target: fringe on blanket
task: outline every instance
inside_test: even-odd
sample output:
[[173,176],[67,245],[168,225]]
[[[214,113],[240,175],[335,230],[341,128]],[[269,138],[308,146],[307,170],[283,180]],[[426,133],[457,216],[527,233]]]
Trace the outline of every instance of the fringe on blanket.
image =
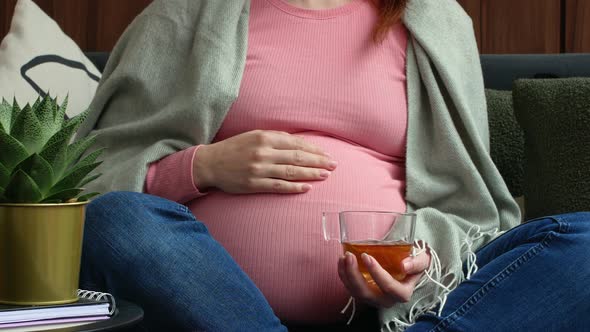
[[[422,297],[415,300],[409,311],[407,316],[402,318],[396,318],[382,326],[381,332],[402,332],[416,322],[417,317],[426,313],[441,316],[449,293],[453,290],[462,282],[469,279],[478,270],[476,253],[472,250],[475,242],[485,236],[490,236],[495,237],[501,234],[497,229],[487,232],[481,232],[481,228],[477,225],[472,225],[466,234],[461,246],[461,252],[463,252],[465,267],[465,271],[458,274],[448,272],[442,267],[440,259],[435,250],[428,248],[431,255],[431,263],[429,269],[425,271],[424,276],[416,286],[415,291],[427,285],[434,285],[434,297],[430,294]],[[351,324],[356,312],[356,305],[355,300],[352,296],[345,307],[341,312],[343,315],[352,305],[352,311],[347,324]],[[414,251],[413,255],[419,255],[427,250],[426,244],[422,241],[416,240],[414,243]]]
[[[433,298],[431,295],[421,297],[414,302],[409,311],[407,316],[401,319],[394,319],[390,322],[382,326],[382,332],[401,332],[415,323],[417,318],[421,315],[426,313],[441,316],[449,293],[453,290],[462,282],[471,278],[478,270],[477,261],[477,257],[473,249],[473,246],[475,242],[485,236],[495,237],[501,234],[497,228],[487,232],[481,232],[481,228],[477,225],[472,225],[466,234],[461,246],[461,251],[464,257],[465,270],[457,274],[445,271],[437,254],[433,249],[429,248],[431,256],[431,264],[424,276],[416,287],[418,289],[423,287],[428,284],[434,285],[435,292],[434,299],[425,303],[429,298]],[[424,251],[425,247],[419,247]]]

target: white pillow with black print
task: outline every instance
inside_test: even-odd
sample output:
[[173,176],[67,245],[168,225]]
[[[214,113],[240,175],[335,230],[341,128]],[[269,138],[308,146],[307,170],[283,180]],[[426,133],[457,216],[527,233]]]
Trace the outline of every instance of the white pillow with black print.
[[0,44],[0,99],[4,98],[11,103],[15,97],[21,107],[28,103],[32,104],[38,97],[49,93],[51,97],[57,97],[60,103],[67,95],[69,101],[66,115],[70,118],[85,110],[89,105],[95,93],[100,77],[100,73],[92,63],[84,54],[72,39],[63,32],[55,21],[48,16],[31,0],[19,0],[16,5],[9,32]]

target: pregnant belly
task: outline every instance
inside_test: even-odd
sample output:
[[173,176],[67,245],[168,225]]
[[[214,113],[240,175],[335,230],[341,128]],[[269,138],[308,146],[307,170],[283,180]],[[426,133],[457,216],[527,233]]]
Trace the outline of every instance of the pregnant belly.
[[404,165],[364,148],[331,138],[314,136],[305,138],[322,147],[339,162],[339,166],[326,181],[312,183],[313,189],[306,194],[284,195],[273,194],[233,195],[217,192],[213,192],[192,202],[190,207],[197,219],[206,224],[213,237],[222,244],[261,290],[277,315],[281,320],[295,322],[334,322],[344,319],[340,312],[350,297],[337,276],[337,259],[343,252],[338,242],[325,242],[321,233],[321,212],[326,211],[359,210],[380,210],[405,211],[404,192]]

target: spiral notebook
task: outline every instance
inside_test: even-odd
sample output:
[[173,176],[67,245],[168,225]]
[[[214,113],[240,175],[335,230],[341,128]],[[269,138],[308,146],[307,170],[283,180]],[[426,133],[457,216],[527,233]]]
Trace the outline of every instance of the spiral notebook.
[[97,292],[85,290],[78,290],[79,301],[73,303],[53,305],[25,306],[7,305],[0,305],[0,329],[17,326],[36,325],[42,322],[44,324],[50,321],[67,320],[71,321],[74,319],[87,320],[93,318],[97,318],[94,320],[107,319],[115,313],[116,309],[116,303],[114,297],[108,293]]

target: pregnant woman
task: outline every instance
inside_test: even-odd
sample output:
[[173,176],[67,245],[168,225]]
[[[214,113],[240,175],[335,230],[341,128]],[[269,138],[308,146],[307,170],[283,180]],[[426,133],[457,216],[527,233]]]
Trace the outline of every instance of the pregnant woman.
[[[588,245],[588,215],[566,215],[533,222],[501,235],[521,221],[519,211],[489,155],[486,107],[480,65],[471,22],[455,0],[160,0],[156,0],[132,23],[111,54],[83,133],[94,135],[107,150],[96,190],[107,193],[90,204],[87,214],[81,287],[107,291],[140,304],[145,309],[145,328],[152,330],[256,331],[285,331],[285,325],[345,324],[346,318],[340,312],[353,295],[357,306],[378,306],[383,329],[443,330],[485,328],[503,319],[505,330],[526,330],[540,325],[567,329],[587,321],[588,304],[574,301],[588,296],[588,287],[580,287],[590,274],[588,265],[559,253],[577,251],[576,246]],[[402,283],[395,280],[367,255],[361,263],[336,244],[324,242],[320,232],[320,212],[344,210],[413,211],[418,216],[416,236],[426,248],[422,254],[404,260],[407,277]],[[571,305],[551,306],[555,314],[535,315],[548,306],[526,305],[526,314],[507,310],[514,297],[543,302],[566,297]],[[368,289],[358,271],[358,264],[366,264],[381,289],[378,293]],[[553,280],[559,280],[580,292],[564,294],[565,290],[546,293]],[[521,258],[534,245],[542,246],[536,260]],[[578,266],[575,277],[560,270],[563,263]],[[480,292],[491,283],[498,286],[484,297]],[[540,245],[557,231],[553,246]],[[537,283],[521,286],[533,276],[540,278]],[[533,273],[531,266],[546,272]],[[580,241],[566,240],[579,235]]]

